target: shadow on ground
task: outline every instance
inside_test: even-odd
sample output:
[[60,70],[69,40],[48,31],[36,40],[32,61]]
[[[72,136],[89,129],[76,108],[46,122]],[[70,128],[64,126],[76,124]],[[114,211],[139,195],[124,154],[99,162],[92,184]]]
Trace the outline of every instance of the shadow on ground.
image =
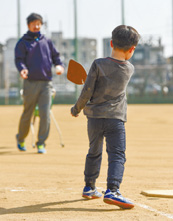
[[105,209],[87,208],[77,208],[73,207],[67,208],[45,208],[48,207],[53,206],[73,203],[80,202],[87,202],[87,200],[83,199],[76,199],[78,200],[63,201],[48,203],[39,204],[35,205],[26,206],[13,208],[7,209],[1,207],[0,210],[0,215],[11,214],[17,214],[15,213],[21,214],[30,213],[49,212],[64,211],[68,211],[85,212],[101,212],[120,211],[122,210],[118,208],[112,209]]

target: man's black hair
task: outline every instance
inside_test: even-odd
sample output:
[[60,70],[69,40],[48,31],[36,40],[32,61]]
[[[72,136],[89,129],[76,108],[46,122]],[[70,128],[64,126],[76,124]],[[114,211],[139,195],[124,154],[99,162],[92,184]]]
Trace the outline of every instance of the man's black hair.
[[42,16],[36,13],[32,13],[27,17],[26,21],[27,19],[27,23],[28,25],[31,21],[32,22],[36,20],[40,20],[40,21],[43,25],[43,20]]

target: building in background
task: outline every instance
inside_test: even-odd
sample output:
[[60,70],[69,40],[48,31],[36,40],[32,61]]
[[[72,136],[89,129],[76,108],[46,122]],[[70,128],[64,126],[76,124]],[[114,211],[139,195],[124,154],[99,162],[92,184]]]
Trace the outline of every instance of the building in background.
[[3,59],[4,61],[3,56],[3,46],[4,45],[0,44],[0,88],[3,88],[4,86],[4,81],[3,66]]
[[[82,64],[86,69],[88,71],[89,68],[94,59],[97,57],[97,43],[96,39],[88,38],[78,38],[78,52],[77,50],[78,58],[78,62]],[[66,67],[68,66],[68,63],[70,59],[75,59],[75,43],[74,39],[69,39],[63,38],[63,36],[62,32],[52,32],[51,37],[51,39],[60,53],[63,61]]]
[[4,62],[3,71],[5,74],[4,73],[5,84],[8,84],[10,88],[11,87],[18,87],[18,82],[19,74],[15,66],[14,59],[14,50],[17,40],[17,38],[9,38],[7,41],[5,46],[4,47],[3,55],[4,59]]
[[19,93],[19,88],[18,90],[19,82],[19,75],[16,69],[14,62],[14,48],[16,44],[17,40],[17,38],[9,38],[6,42],[6,43],[2,48],[2,52],[1,56],[2,60],[1,64],[0,71],[2,71],[1,77],[0,90],[0,100],[3,100],[4,98],[5,104],[8,104],[9,102],[10,97],[12,98],[16,97],[14,98],[18,97]]
[[161,65],[166,63],[166,61],[164,57],[164,47],[161,42],[161,38],[145,37],[147,38],[142,38],[136,48],[133,57],[131,58],[131,62],[135,65]]
[[112,49],[110,45],[111,38],[104,38],[103,41],[103,57],[107,57],[111,56],[111,53]]
[[170,79],[168,79],[168,72],[170,75],[171,70],[171,66],[166,63],[166,59],[164,57],[164,47],[161,42],[161,38],[146,37],[141,39],[138,45],[135,50],[133,57],[130,60],[135,67],[135,72],[130,82],[128,89],[128,93],[129,97],[134,103],[135,99],[137,103],[142,102],[147,102],[156,103],[162,100],[162,101],[168,99],[171,94]]

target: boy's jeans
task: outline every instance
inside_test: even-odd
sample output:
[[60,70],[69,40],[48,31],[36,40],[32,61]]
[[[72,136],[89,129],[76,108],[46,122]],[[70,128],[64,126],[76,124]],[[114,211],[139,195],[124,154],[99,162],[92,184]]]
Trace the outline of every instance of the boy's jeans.
[[23,102],[24,108],[23,113],[21,117],[19,125],[18,140],[19,142],[23,142],[26,137],[28,134],[30,127],[31,118],[33,114],[36,104],[38,104],[39,110],[40,122],[39,126],[38,139],[37,145],[42,145],[48,137],[50,125],[50,116],[51,98],[52,82],[50,81],[34,81],[24,80]]
[[108,154],[108,167],[107,184],[116,185],[119,189],[119,186],[122,181],[124,170],[124,166],[126,159],[125,157],[126,141],[124,122],[118,119],[88,118],[88,133],[90,148],[88,153],[86,157],[85,172],[84,170],[85,178],[85,183],[95,183],[96,178],[98,178],[100,170],[101,163],[102,157],[103,141],[104,136],[106,140],[106,150]]

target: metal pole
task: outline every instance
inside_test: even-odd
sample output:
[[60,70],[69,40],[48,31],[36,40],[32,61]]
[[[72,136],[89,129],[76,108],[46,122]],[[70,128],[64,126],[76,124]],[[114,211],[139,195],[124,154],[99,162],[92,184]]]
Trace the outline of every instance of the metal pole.
[[124,0],[121,0],[121,4],[122,14],[122,25],[125,25],[124,10]]
[[75,42],[75,60],[78,61],[78,43],[77,28],[77,0],[74,0],[74,28],[75,40],[74,38]]
[[20,32],[21,28],[20,17],[20,0],[17,0],[17,35],[18,39],[19,39],[21,35],[21,30]]
[[[74,0],[74,39],[75,53],[74,52],[75,56],[74,56],[76,61],[78,61],[78,43],[77,28],[77,0]],[[78,88],[76,84],[75,86],[75,97],[76,101],[78,97]]]
[[9,103],[9,65],[7,62],[5,65],[5,105],[8,105]]
[[[18,40],[21,36],[21,29],[20,14],[20,0],[17,0],[17,38]],[[20,94],[21,82],[20,75],[18,75],[18,102],[19,104],[21,99]]]
[[173,73],[173,0],[172,1],[172,57],[171,61],[172,65],[172,75]]

